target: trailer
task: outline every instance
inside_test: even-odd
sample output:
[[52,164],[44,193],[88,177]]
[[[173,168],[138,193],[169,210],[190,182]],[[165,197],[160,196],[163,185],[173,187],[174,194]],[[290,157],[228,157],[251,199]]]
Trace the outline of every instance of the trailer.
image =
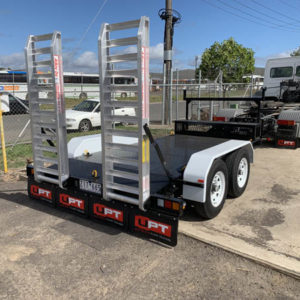
[[[30,100],[30,111],[33,153],[33,163],[27,164],[28,186],[28,194],[32,198],[95,220],[112,224],[126,231],[143,235],[174,247],[177,243],[178,221],[187,204],[191,204],[202,218],[215,218],[222,209],[227,196],[236,197],[240,196],[246,188],[250,172],[250,164],[253,160],[253,148],[251,142],[225,138],[192,136],[183,131],[155,140],[152,135],[149,126],[149,18],[143,17],[139,20],[110,24],[103,24],[98,38],[99,61],[99,81],[101,96],[101,134],[74,138],[67,145],[64,102],[61,45],[61,35],[58,31],[47,35],[29,36],[25,50]],[[134,91],[138,96],[137,101],[112,101],[114,92]],[[111,78],[125,75],[132,75],[138,78],[137,85],[115,85]],[[137,116],[124,116],[114,115],[114,107],[135,107]],[[113,48],[136,45],[137,53],[113,54]],[[125,122],[137,125],[128,130],[113,126],[118,122]],[[120,36],[129,28],[130,32],[137,28],[137,36],[129,37]],[[37,85],[37,78],[49,78],[47,87]],[[41,98],[45,88],[52,93],[53,99]],[[39,42],[50,42],[50,46],[39,48]],[[136,68],[129,68],[133,62]],[[38,72],[39,68],[43,69],[44,73]]]
[[[238,97],[230,97],[224,98],[220,97],[188,97],[186,91],[184,91],[184,99],[186,102],[186,120],[175,121],[175,132],[197,136],[220,137],[225,137],[230,139],[249,140],[255,145],[260,144],[265,141],[272,143],[275,147],[282,147],[292,149],[296,149],[300,144],[300,103],[286,103],[274,96],[265,96],[267,89],[263,88],[260,96],[240,98]],[[211,112],[211,120],[196,120],[191,118],[191,104],[194,102],[205,102],[203,101],[219,102],[219,110],[214,113]],[[239,102],[244,104],[239,108],[220,108],[225,103],[231,102]]]

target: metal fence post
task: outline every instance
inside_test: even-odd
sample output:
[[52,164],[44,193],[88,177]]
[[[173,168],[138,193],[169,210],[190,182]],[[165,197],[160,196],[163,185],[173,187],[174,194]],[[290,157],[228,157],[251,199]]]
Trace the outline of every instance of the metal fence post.
[[[222,70],[220,70],[219,79],[219,98],[222,98],[223,78],[223,74]],[[222,108],[224,108],[224,102],[220,101],[219,102],[219,109]]]
[[2,110],[1,97],[0,100],[0,129],[1,139],[2,153],[3,157],[4,173],[7,173],[7,163],[6,150],[5,141],[4,132],[4,128],[2,114]]
[[250,96],[251,98],[253,95],[253,75],[252,73],[251,79],[251,83]]
[[[200,98],[201,94],[201,70],[199,70],[198,83],[198,98]],[[201,120],[201,103],[199,100],[198,102],[197,115],[197,119],[200,120]]]

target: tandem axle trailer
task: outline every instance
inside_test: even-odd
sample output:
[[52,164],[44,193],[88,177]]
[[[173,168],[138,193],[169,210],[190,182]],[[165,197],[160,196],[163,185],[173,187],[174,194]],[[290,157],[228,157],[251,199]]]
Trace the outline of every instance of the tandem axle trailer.
[[[295,149],[300,146],[300,105],[296,103],[294,104],[281,102],[275,97],[271,96],[265,97],[266,87],[262,91],[262,96],[256,97],[247,97],[243,98],[235,97],[224,98],[202,97],[187,97],[186,89],[184,92],[184,99],[186,102],[186,119],[175,121],[175,130],[178,134],[182,133],[197,136],[221,137],[231,139],[248,140],[255,144],[259,144],[264,141],[272,142],[277,147],[281,147]],[[234,109],[227,108],[225,109],[220,108],[215,115],[211,115],[212,120],[195,120],[190,118],[190,107],[192,102],[202,102],[204,101],[216,101],[220,103],[237,102],[244,102],[244,108]]]
[[[101,102],[101,134],[73,138],[67,145],[62,74],[61,37],[60,32],[39,36],[30,36],[25,50],[30,100],[30,111],[34,162],[27,166],[29,196],[83,216],[115,225],[126,231],[141,234],[174,247],[177,243],[178,219],[185,209],[186,203],[190,203],[201,217],[212,218],[218,215],[222,209],[227,196],[236,197],[240,196],[246,188],[250,171],[250,164],[253,160],[253,150],[251,142],[225,138],[192,136],[184,132],[154,140],[149,127],[149,19],[143,16],[141,19],[122,23],[102,25],[98,41]],[[138,80],[136,85],[116,85],[110,78],[127,74],[137,76]],[[132,91],[138,95],[137,100],[125,101],[112,101],[114,92]],[[137,113],[134,117],[114,115],[114,107],[134,107]],[[110,49],[135,44],[138,52],[127,54],[112,54]],[[111,38],[115,31],[125,32],[133,28],[138,28],[137,37]],[[124,122],[136,124],[131,130],[115,127],[115,122]],[[48,86],[38,86],[36,78],[50,78]],[[124,69],[115,66],[120,63],[128,66],[128,62],[134,62],[136,69]],[[52,92],[52,99],[42,97],[45,89]],[[41,41],[50,41],[50,47],[38,47]],[[39,60],[40,56],[49,55],[48,60]],[[48,72],[38,72],[47,66]]]

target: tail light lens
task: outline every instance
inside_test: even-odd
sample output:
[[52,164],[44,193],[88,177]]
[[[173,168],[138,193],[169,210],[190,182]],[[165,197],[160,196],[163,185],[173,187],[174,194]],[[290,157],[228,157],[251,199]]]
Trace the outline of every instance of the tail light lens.
[[[178,202],[165,199],[157,199],[157,206],[160,207],[167,209],[178,211],[180,210],[180,204]],[[182,208],[185,209],[185,202]]]
[[213,121],[221,121],[225,122],[225,117],[220,117],[214,116],[213,119]]
[[277,120],[277,124],[283,126],[293,126],[297,123],[293,120]]

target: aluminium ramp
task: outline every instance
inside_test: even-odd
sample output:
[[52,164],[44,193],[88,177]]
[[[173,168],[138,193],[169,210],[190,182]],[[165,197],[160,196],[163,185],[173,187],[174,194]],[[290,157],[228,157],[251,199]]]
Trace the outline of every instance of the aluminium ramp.
[[[102,157],[103,194],[103,198],[107,200],[115,199],[131,204],[138,205],[140,209],[144,209],[145,201],[150,197],[150,188],[149,141],[143,129],[143,125],[149,122],[149,19],[145,17],[140,18],[142,19],[120,23],[111,24],[105,23],[102,25],[98,41],[99,61],[99,76],[101,100]],[[120,108],[125,107],[133,107],[136,111],[136,116],[120,116],[113,114],[116,107]],[[135,84],[119,85],[114,83],[113,78],[122,76],[133,76],[137,78]],[[117,101],[113,100],[115,93],[121,93],[128,92],[135,93],[137,100],[123,101]],[[126,145],[114,142],[113,136],[134,137],[137,139],[137,143],[133,145]],[[114,123],[128,123],[137,125],[134,130],[115,128]],[[132,32],[137,27],[137,35],[128,37],[120,37],[128,31]],[[128,185],[119,183],[125,179],[135,184]],[[134,52],[127,53],[128,48],[135,49]],[[120,51],[120,47],[125,47],[125,51]],[[111,38],[111,36],[116,36],[116,38]]]
[[42,35],[30,35],[25,48],[25,52],[29,98],[33,154],[34,164],[34,176],[36,181],[42,181],[57,184],[62,187],[64,182],[69,178],[69,167],[67,146],[66,129],[64,98],[63,77],[61,43],[61,35],[58,31],[53,33]]

